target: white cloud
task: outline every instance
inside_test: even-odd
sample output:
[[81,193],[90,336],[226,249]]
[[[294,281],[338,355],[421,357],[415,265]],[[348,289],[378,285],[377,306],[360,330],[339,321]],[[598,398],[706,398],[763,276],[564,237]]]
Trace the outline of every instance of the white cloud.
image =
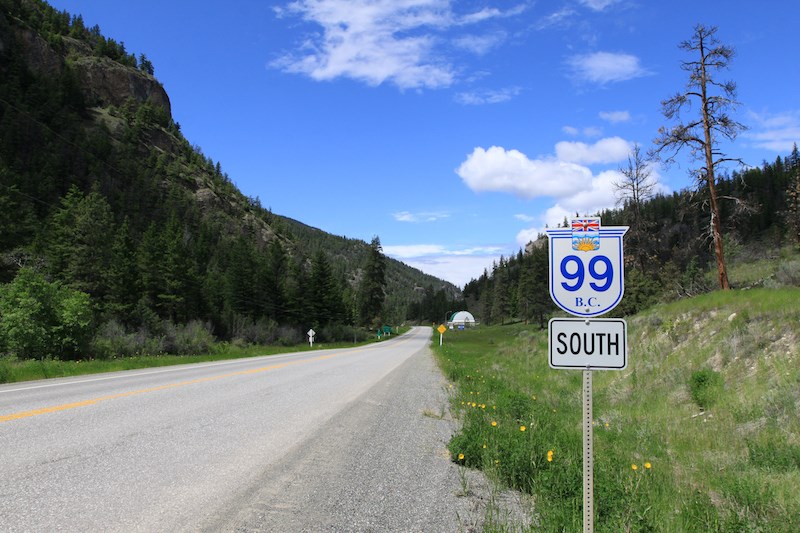
[[540,19],[535,24],[535,28],[538,30],[543,30],[554,26],[558,26],[564,23],[568,23],[572,20],[575,12],[572,8],[565,7],[551,14]]
[[479,56],[483,56],[503,42],[506,38],[505,32],[496,32],[491,34],[479,35],[467,35],[461,36],[453,40],[454,45],[458,47],[469,51]]
[[611,163],[621,161],[627,158],[631,148],[631,144],[619,137],[611,137],[602,139],[591,145],[580,142],[573,142],[563,141],[556,144],[556,155],[559,160],[574,163],[584,164],[607,163]]
[[585,189],[567,197],[560,198],[557,203],[545,211],[541,219],[541,226],[524,229],[517,234],[517,243],[522,246],[535,239],[538,234],[545,231],[545,224],[552,228],[563,221],[565,217],[570,220],[577,213],[581,215],[591,215],[607,208],[613,208],[616,204],[616,200],[614,183],[622,177],[618,171],[605,171],[592,178],[590,186]]
[[516,87],[510,87],[505,89],[495,90],[487,90],[458,93],[455,97],[456,101],[464,105],[478,105],[502,103],[510,100],[520,94],[522,88]]
[[649,74],[640,64],[639,58],[633,55],[621,53],[596,52],[591,54],[575,55],[567,60],[568,65],[579,80],[602,84],[624,81],[643,76]]
[[414,213],[407,211],[401,211],[393,214],[392,216],[399,222],[410,222],[414,223],[425,222],[431,222],[450,217],[449,213],[443,212],[420,212]]
[[[319,81],[346,77],[374,86],[384,83],[391,83],[402,89],[449,87],[454,83],[457,70],[444,52],[442,33],[446,29],[476,24],[491,19],[513,16],[522,12],[526,6],[520,5],[506,11],[490,8],[462,15],[452,12],[450,0],[296,0],[274,10],[279,17],[295,16],[322,28],[309,37],[298,50],[286,53],[270,65],[291,73],[303,74]],[[484,42],[475,44],[474,51],[484,51],[496,44],[488,36]]]
[[600,112],[599,117],[603,120],[607,121],[613,124],[629,121],[631,117],[629,111],[612,111],[610,112]]
[[620,1],[618,0],[581,0],[581,3],[587,7],[595,11],[602,11],[608,7]]
[[[520,230],[516,238],[517,245],[523,246],[545,231],[545,226],[553,227],[576,214],[590,215],[617,205],[617,189],[614,184],[622,180],[624,176],[617,170],[607,170],[594,175],[590,169],[582,164],[607,163],[625,160],[629,155],[632,143],[618,137],[610,137],[591,145],[575,142],[561,142],[556,145],[556,157],[532,160],[518,150],[509,150],[495,146],[488,149],[476,148],[456,171],[471,190],[507,192],[523,198],[550,197],[555,201],[544,213],[536,217],[525,214],[515,214],[515,218],[525,223],[539,221],[537,225]],[[669,188],[660,183],[660,176],[655,168],[650,168],[650,178],[655,184],[654,193],[670,193]]]
[[562,129],[563,132],[571,136],[576,136],[578,135],[580,131],[576,128],[572,126],[563,126]]
[[527,199],[544,196],[559,197],[570,195],[585,187],[591,181],[591,171],[587,168],[571,163],[552,159],[544,160],[532,160],[517,150],[509,150],[494,145],[487,150],[477,146],[456,171],[472,191],[495,191],[508,192]]
[[435,244],[418,244],[414,245],[387,245],[383,246],[384,253],[413,267],[462,287],[471,280],[479,277],[485,268],[491,270],[493,262],[497,261],[501,255],[509,256],[512,251],[508,248],[501,246],[491,245],[457,249]]
[[754,146],[780,153],[787,154],[793,149],[794,144],[800,142],[800,113],[791,111],[777,114],[751,112],[749,115],[752,122],[756,124],[752,130],[743,133],[743,137],[750,139]]

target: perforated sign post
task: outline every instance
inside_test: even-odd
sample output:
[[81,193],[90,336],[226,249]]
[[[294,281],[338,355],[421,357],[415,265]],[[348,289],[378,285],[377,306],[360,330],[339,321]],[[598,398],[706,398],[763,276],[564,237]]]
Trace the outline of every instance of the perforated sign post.
[[548,230],[550,271],[549,278],[550,296],[559,308],[578,318],[553,318],[548,323],[549,365],[556,369],[583,369],[583,487],[584,503],[583,516],[584,532],[593,532],[593,457],[592,370],[621,370],[627,366],[627,337],[626,324],[623,319],[592,319],[610,311],[619,304],[624,293],[623,235],[629,230],[627,226],[603,228],[599,217],[572,219],[570,227]]

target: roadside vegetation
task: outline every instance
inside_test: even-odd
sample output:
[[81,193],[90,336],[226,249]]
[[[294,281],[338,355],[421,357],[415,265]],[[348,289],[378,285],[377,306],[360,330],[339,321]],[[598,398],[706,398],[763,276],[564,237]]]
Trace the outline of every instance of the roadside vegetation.
[[[598,371],[593,375],[595,531],[657,531],[708,532],[751,531],[800,532],[800,371],[798,364],[800,333],[800,288],[785,287],[715,292],[654,307],[628,318],[629,364],[625,371]],[[532,495],[533,511],[526,524],[514,523],[490,506],[486,518],[486,531],[581,531],[582,522],[581,372],[550,369],[547,363],[547,331],[517,323],[446,333],[444,347],[433,346],[441,367],[452,384],[451,407],[463,426],[448,444],[453,461],[467,468],[480,469],[501,488],[512,488]],[[732,268],[732,278],[767,267]]]
[[[194,351],[188,351],[190,345],[186,344],[187,351],[182,354],[173,354],[162,352],[158,355],[151,355],[147,352],[124,355],[110,355],[106,358],[100,359],[91,358],[68,360],[46,357],[39,359],[20,359],[8,356],[0,358],[0,383],[10,383],[33,380],[75,376],[129,370],[206,362],[326,349],[347,348],[387,340],[408,331],[408,327],[392,328],[392,333],[390,337],[383,336],[379,339],[376,335],[368,335],[360,330],[354,330],[355,336],[353,341],[329,342],[319,335],[312,348],[308,342],[285,344],[248,344],[241,342],[215,342],[212,338],[199,334],[205,342]],[[162,338],[161,342],[168,343],[175,342],[175,336],[168,338]],[[157,342],[149,337],[141,337],[148,342]],[[190,339],[189,333],[184,333],[186,339]]]

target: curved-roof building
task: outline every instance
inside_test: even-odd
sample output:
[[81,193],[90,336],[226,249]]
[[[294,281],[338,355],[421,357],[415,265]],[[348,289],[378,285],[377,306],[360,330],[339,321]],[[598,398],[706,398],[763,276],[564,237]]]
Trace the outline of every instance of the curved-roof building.
[[461,325],[468,326],[474,326],[476,323],[474,316],[470,312],[466,311],[458,311],[451,316],[448,322],[451,325],[457,326]]

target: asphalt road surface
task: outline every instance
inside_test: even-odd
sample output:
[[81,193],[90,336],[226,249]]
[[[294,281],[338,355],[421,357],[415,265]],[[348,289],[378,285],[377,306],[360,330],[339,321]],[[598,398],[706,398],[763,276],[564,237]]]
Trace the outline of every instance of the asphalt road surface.
[[442,414],[446,412],[447,397],[444,382],[429,354],[430,328],[416,328],[406,335],[376,345],[340,350],[318,350],[294,354],[0,386],[0,531],[268,531],[272,532],[355,531],[441,532],[469,530],[470,501],[459,496],[459,468],[449,461],[445,446],[453,427]]

